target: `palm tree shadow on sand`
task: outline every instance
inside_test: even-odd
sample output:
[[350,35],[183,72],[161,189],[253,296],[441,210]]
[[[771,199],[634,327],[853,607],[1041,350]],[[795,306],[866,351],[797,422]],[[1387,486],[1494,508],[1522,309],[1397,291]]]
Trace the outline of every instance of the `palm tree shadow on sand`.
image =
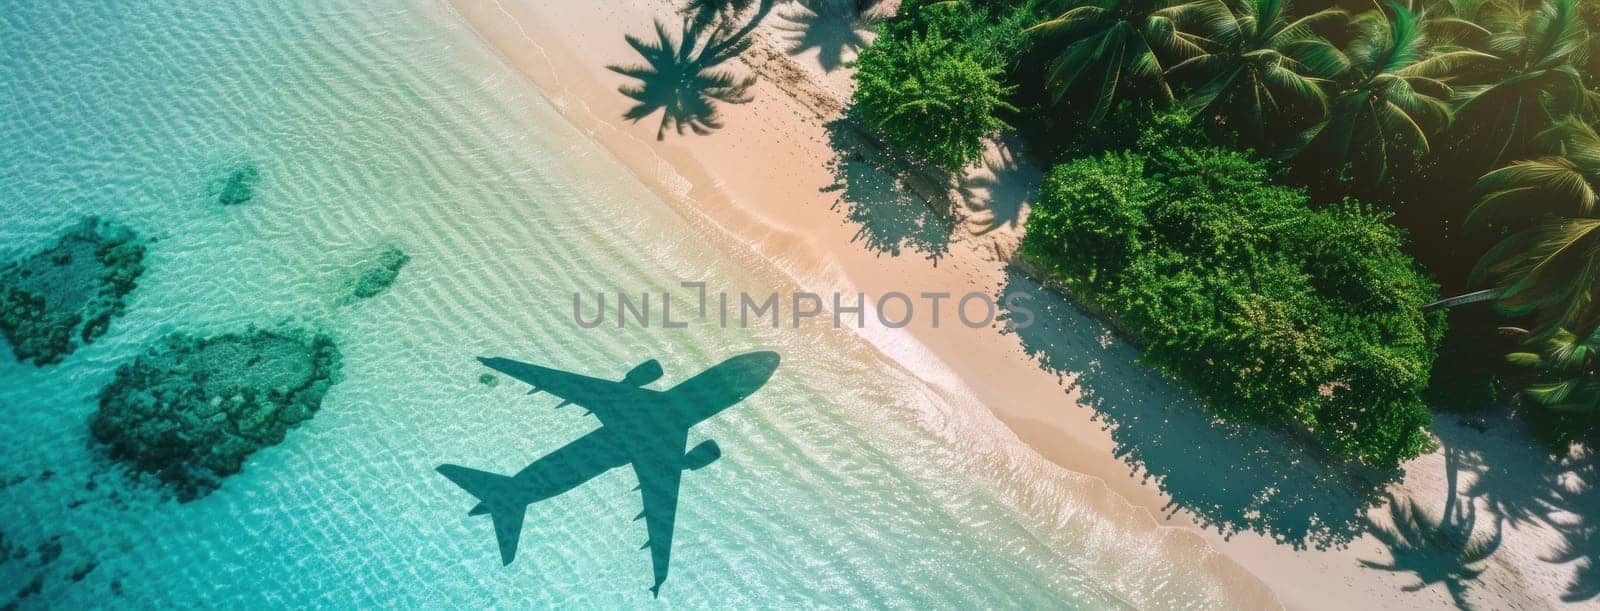
[[1384,571],[1415,574],[1418,582],[1401,589],[1406,592],[1414,592],[1442,583],[1458,608],[1472,608],[1466,597],[1469,588],[1486,569],[1482,564],[1500,548],[1503,534],[1503,519],[1495,515],[1490,533],[1483,533],[1478,523],[1477,505],[1472,497],[1461,498],[1457,494],[1456,478],[1460,468],[1460,451],[1448,447],[1445,451],[1447,484],[1446,498],[1442,512],[1437,516],[1425,511],[1415,499],[1389,496],[1387,523],[1367,518],[1368,532],[1386,546],[1391,557],[1388,563],[1362,559],[1363,566]]
[[738,78],[729,70],[718,68],[739,54],[749,43],[742,33],[730,33],[725,27],[709,25],[686,20],[679,35],[675,38],[659,20],[655,24],[655,40],[647,41],[628,34],[624,39],[645,59],[643,64],[607,66],[611,70],[640,82],[619,87],[620,93],[638,102],[622,116],[634,123],[661,110],[662,118],[656,136],[661,141],[669,128],[681,135],[687,130],[703,136],[723,127],[717,109],[717,103],[747,104],[752,98],[748,91],[756,81],[754,76]]
[[817,60],[824,71],[831,72],[851,61],[868,42],[867,35],[881,18],[873,9],[879,3],[874,0],[802,0],[792,9],[780,14],[784,21],[774,27],[789,33],[788,55],[799,55],[815,49],[818,55]]
[[[1113,439],[1115,455],[1130,467],[1129,475],[1153,484],[1169,496],[1168,515],[1187,511],[1201,525],[1229,536],[1246,530],[1297,549],[1343,547],[1363,532],[1365,512],[1381,498],[1381,488],[1391,474],[1358,473],[1346,467],[1328,463],[1286,434],[1252,425],[1224,422],[1211,417],[1179,385],[1135,363],[1140,352],[1117,336],[1112,328],[1078,309],[1074,303],[1012,269],[996,302],[1010,304],[1013,298],[1033,312],[1032,325],[1011,331],[1041,368],[1057,375],[1078,398],[1078,405],[1094,410],[1094,418]],[[1023,315],[1003,306],[1002,317],[1021,322]]]
[[971,220],[983,224],[973,232],[981,236],[1001,229],[1018,230],[1023,208],[1038,194],[1035,186],[1041,181],[1038,168],[1018,157],[1016,151],[1022,146],[1014,139],[1005,139],[983,157],[983,171],[960,177],[957,187]]
[[1514,408],[1501,413],[1449,415],[1436,414],[1434,432],[1453,453],[1451,468],[1470,475],[1472,481],[1462,484],[1463,497],[1475,500],[1480,506],[1512,528],[1551,529],[1555,537],[1551,548],[1538,555],[1539,561],[1566,566],[1571,573],[1561,597],[1566,602],[1581,602],[1600,597],[1600,484],[1600,467],[1596,466],[1594,450],[1556,454],[1545,448],[1529,443],[1532,438],[1525,417]]
[[686,0],[680,10],[681,14],[695,23],[704,25],[720,21],[724,22],[732,20],[755,4],[755,0]]
[[1564,476],[1556,493],[1558,510],[1550,515],[1550,524],[1562,537],[1562,544],[1540,559],[1546,562],[1573,565],[1573,575],[1568,582],[1562,600],[1568,602],[1582,602],[1600,597],[1600,470],[1591,459],[1582,467]]
[[[1541,453],[1525,446],[1526,436],[1487,435],[1452,415],[1436,414],[1435,430],[1446,447],[1447,505],[1438,515],[1426,513],[1412,499],[1391,497],[1382,490],[1399,475],[1356,471],[1323,461],[1298,440],[1275,431],[1214,420],[1176,384],[1136,364],[1139,353],[1106,324],[1079,310],[1072,301],[1013,270],[1001,289],[1002,318],[1020,322],[1024,316],[1006,307],[1016,298],[1032,312],[1032,325],[1012,331],[1039,367],[1060,377],[1113,439],[1115,455],[1129,466],[1129,476],[1149,481],[1170,497],[1169,512],[1189,512],[1201,525],[1229,535],[1248,530],[1297,549],[1343,547],[1367,532],[1391,551],[1391,561],[1363,560],[1373,569],[1417,574],[1416,590],[1443,583],[1459,605],[1499,543],[1505,525],[1548,525],[1560,538],[1538,560],[1572,570],[1561,599],[1572,603],[1600,598],[1600,469],[1593,454],[1539,462],[1517,453]],[[1047,425],[1016,428],[1025,441]],[[1386,502],[1388,520],[1373,519],[1374,507]],[[1458,493],[1456,479],[1462,472],[1471,476]],[[1510,425],[1495,421],[1497,430]]]
[[839,119],[828,124],[830,144],[835,156],[829,163],[835,182],[822,190],[840,195],[833,207],[843,210],[847,222],[858,227],[854,240],[876,253],[899,257],[904,249],[915,250],[936,264],[949,250],[953,228],[947,219],[933,210],[921,199],[907,190],[895,172],[884,167],[889,161],[880,158],[879,151],[850,119]]

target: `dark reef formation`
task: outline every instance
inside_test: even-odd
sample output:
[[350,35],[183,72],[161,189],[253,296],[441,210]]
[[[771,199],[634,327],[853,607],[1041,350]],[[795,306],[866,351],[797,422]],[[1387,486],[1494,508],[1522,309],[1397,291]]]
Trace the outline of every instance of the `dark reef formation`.
[[8,341],[16,358],[42,366],[59,362],[78,348],[91,343],[106,332],[112,318],[123,313],[125,297],[135,288],[137,280],[144,270],[145,243],[131,229],[113,220],[90,217],[64,232],[53,246],[0,267],[0,331]]
[[291,331],[265,331],[252,328],[244,333],[198,338],[175,333],[158,341],[132,363],[121,366],[99,397],[100,408],[90,425],[95,438],[109,447],[111,455],[172,485],[184,502],[205,495],[218,487],[224,477],[240,471],[243,461],[256,450],[281,442],[289,429],[313,416],[330,386],[336,382],[341,358],[335,343],[328,336]]
[[402,267],[410,262],[410,257],[396,247],[388,247],[373,260],[363,262],[359,267],[351,294],[358,299],[364,299],[378,295],[386,290],[395,282]]
[[[11,599],[0,605],[0,611],[8,611],[19,608],[25,602],[42,594],[48,576],[53,572],[51,566],[64,556],[63,535],[52,535],[32,547],[20,541],[11,542],[0,533],[0,566],[15,561],[16,566],[6,567],[0,574],[12,579],[13,586],[26,583],[11,594]],[[81,574],[86,577],[97,564],[91,561],[88,567],[80,567],[71,574]],[[32,574],[31,580],[24,581],[27,574]]]
[[254,198],[256,187],[260,180],[260,171],[254,163],[246,162],[235,167],[221,185],[217,198],[218,203],[224,206],[232,206],[247,203]]

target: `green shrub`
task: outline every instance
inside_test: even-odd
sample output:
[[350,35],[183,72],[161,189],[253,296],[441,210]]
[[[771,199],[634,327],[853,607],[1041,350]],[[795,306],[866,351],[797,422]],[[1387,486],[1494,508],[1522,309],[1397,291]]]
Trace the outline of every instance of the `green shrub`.
[[878,40],[907,40],[914,34],[925,35],[932,30],[947,33],[984,65],[1004,66],[1011,64],[1028,49],[1036,37],[1023,32],[1038,20],[1038,16],[1029,10],[1028,3],[1015,0],[962,0],[956,3],[945,0],[904,0],[891,18],[877,27]]
[[1082,159],[1059,166],[1046,177],[1043,189],[1052,195],[1051,205],[1034,207],[1028,227],[1028,244],[1039,249],[1038,255],[1055,263],[1063,279],[1071,283],[1107,284],[1115,279],[1100,277],[1102,270],[1120,270],[1126,268],[1137,254],[1144,250],[1143,237],[1148,233],[1150,224],[1144,210],[1154,194],[1154,185],[1143,176],[1143,158],[1126,155],[1109,155],[1103,159]]
[[862,52],[857,61],[855,101],[859,116],[892,145],[913,156],[954,172],[981,158],[984,150],[983,137],[1006,126],[994,113],[1002,109],[1015,110],[1005,99],[1010,90],[999,82],[1000,69],[979,62],[970,51],[932,30],[925,35],[914,33],[904,41],[881,41]]
[[1027,19],[1014,8],[1000,16],[991,13],[999,7],[982,7],[967,3],[936,3],[916,0],[905,3],[898,14],[880,27],[878,40],[861,52],[856,61],[854,108],[856,115],[902,153],[954,172],[982,158],[984,137],[1007,127],[998,114],[1018,111],[1006,100],[1015,88],[1003,85],[1005,67],[1029,39],[1021,33]]
[[1406,252],[1403,232],[1389,223],[1388,216],[1352,201],[1312,210],[1303,191],[1273,183],[1272,166],[1241,151],[1161,143],[1148,137],[1142,153],[1122,152],[1060,164],[1048,174],[1027,224],[1024,252],[1043,261],[1078,298],[1109,314],[1146,350],[1143,362],[1181,380],[1218,416],[1307,432],[1332,454],[1383,469],[1430,449],[1429,416],[1421,398],[1444,326],[1443,315],[1427,316],[1419,308],[1436,298],[1437,287]]

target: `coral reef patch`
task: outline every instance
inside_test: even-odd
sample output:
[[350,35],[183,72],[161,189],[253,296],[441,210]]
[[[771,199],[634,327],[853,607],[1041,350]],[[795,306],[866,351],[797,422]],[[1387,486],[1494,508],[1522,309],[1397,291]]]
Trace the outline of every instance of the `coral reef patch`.
[[342,358],[333,340],[325,335],[296,331],[268,331],[251,328],[244,333],[198,338],[178,333],[156,341],[143,355],[118,369],[113,380],[99,393],[99,409],[90,425],[93,436],[108,447],[112,457],[129,463],[140,471],[152,473],[175,489],[180,500],[187,501],[209,494],[229,475],[239,472],[245,459],[255,451],[281,442],[288,430],[315,415],[328,389],[336,382]]
[[256,188],[260,181],[261,175],[259,168],[252,162],[245,162],[236,166],[222,182],[218,190],[217,201],[221,206],[233,206],[248,203],[255,197]]
[[398,248],[387,246],[375,259],[364,262],[358,267],[351,294],[357,299],[366,299],[380,294],[386,290],[395,282],[402,267],[409,263],[410,257]]
[[91,343],[106,332],[112,319],[123,312],[125,298],[134,288],[144,269],[145,244],[133,230],[114,220],[90,217],[64,231],[53,246],[5,265],[0,271],[0,329],[18,361],[30,361],[39,366],[58,363],[80,347]]
[[[51,566],[62,558],[66,548],[63,535],[54,534],[31,546],[21,541],[10,541],[0,533],[0,564],[15,563],[0,572],[0,582],[16,585],[25,584],[10,594],[10,599],[0,604],[0,611],[7,611],[20,608],[25,603],[30,603],[43,592],[51,574],[61,574]],[[85,577],[93,568],[78,567]],[[28,608],[47,608],[36,604]],[[6,593],[0,592],[0,601]]]

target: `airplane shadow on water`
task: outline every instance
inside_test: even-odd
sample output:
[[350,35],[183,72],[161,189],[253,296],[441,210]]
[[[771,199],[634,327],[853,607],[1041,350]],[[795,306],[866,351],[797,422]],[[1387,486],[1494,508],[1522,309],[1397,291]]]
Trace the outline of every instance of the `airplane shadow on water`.
[[643,500],[643,510],[635,519],[645,520],[648,539],[643,548],[650,549],[654,575],[651,593],[656,596],[667,576],[682,473],[706,467],[721,456],[721,449],[710,439],[685,452],[690,428],[751,396],[768,381],[781,361],[776,351],[737,355],[665,391],[644,388],[664,375],[660,364],[652,359],[632,369],[620,382],[595,378],[502,358],[479,358],[485,366],[532,385],[531,395],[544,391],[562,400],[558,407],[574,404],[591,412],[603,426],[542,457],[512,476],[501,475],[450,464],[439,465],[436,470],[480,500],[468,515],[490,514],[504,565],[515,558],[527,505],[565,493],[612,469],[632,464]]

